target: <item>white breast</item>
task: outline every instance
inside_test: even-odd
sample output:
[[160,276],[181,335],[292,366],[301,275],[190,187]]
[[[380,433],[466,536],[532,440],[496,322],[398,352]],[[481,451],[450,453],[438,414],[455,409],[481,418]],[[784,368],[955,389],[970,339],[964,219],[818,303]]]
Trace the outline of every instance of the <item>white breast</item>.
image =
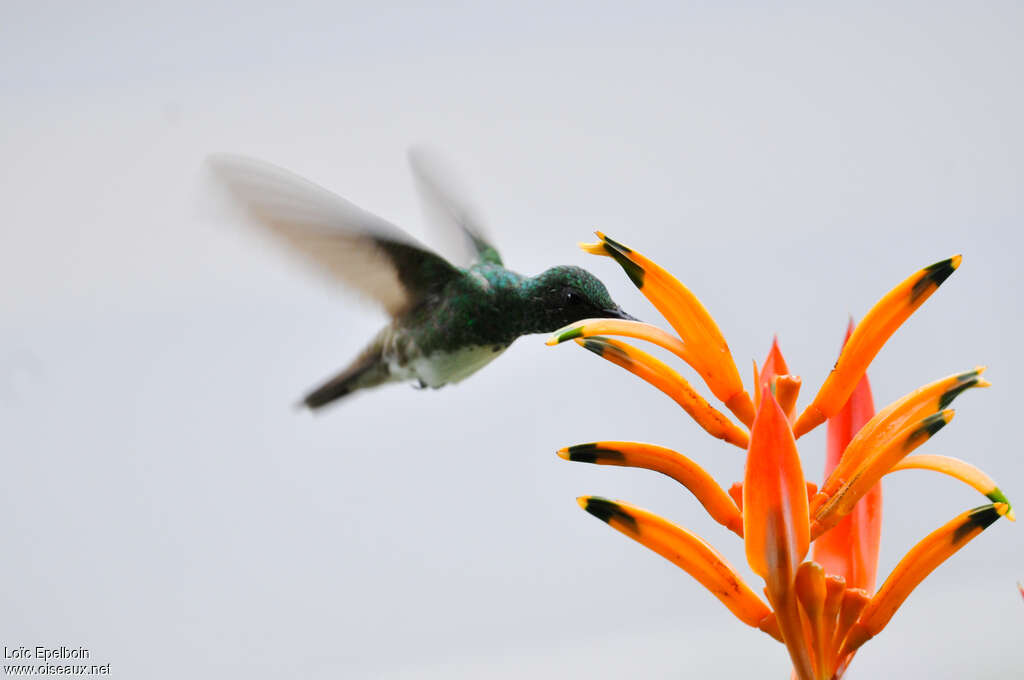
[[429,355],[418,357],[410,362],[406,369],[411,369],[411,376],[434,388],[438,388],[446,384],[460,382],[500,355],[508,347],[489,345],[468,347],[452,352],[436,352]]

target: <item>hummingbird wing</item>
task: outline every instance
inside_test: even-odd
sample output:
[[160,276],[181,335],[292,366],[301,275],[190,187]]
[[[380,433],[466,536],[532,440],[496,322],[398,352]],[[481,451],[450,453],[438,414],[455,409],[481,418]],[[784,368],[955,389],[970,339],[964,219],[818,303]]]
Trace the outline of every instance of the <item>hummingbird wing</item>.
[[458,190],[457,184],[435,154],[422,147],[414,147],[408,151],[409,162],[428,222],[445,241],[451,243],[453,234],[458,234],[456,248],[461,255],[456,262],[467,267],[478,262],[502,265],[500,254],[491,242],[474,207],[463,197],[464,193]]
[[457,268],[396,226],[358,207],[337,195],[288,171],[252,158],[226,154],[218,154],[208,157],[208,163],[215,174],[256,221],[287,246],[312,263],[330,278],[352,288],[381,305],[394,318],[427,296],[443,287],[449,280],[464,275]]

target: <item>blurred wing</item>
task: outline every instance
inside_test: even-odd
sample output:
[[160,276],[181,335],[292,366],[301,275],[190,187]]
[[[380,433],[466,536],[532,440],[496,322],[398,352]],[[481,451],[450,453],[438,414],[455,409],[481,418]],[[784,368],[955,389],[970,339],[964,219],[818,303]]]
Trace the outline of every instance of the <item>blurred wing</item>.
[[459,264],[466,267],[478,261],[500,265],[502,261],[497,249],[491,244],[477,212],[465,199],[460,198],[463,194],[436,155],[421,147],[410,149],[408,157],[428,222],[445,242],[453,245],[460,255]]
[[311,182],[271,164],[241,156],[217,154],[208,158],[208,164],[216,175],[256,221],[287,246],[332,278],[382,305],[392,317],[398,315],[460,273],[456,268],[397,227]]

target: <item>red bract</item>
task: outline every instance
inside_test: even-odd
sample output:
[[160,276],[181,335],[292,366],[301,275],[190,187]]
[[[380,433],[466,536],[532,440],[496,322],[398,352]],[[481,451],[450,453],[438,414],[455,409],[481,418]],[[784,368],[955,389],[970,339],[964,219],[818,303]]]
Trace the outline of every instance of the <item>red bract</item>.
[[[882,517],[882,484],[876,484],[832,530],[822,535],[815,543],[813,557],[827,572],[844,577],[848,586],[873,592],[875,587]],[[843,453],[857,432],[871,419],[875,412],[868,378],[865,374],[857,385],[844,407],[828,421],[825,475],[829,475],[839,463]],[[848,340],[854,328],[851,320],[844,343]]]
[[[753,400],[744,388],[726,341],[706,309],[686,287],[651,260],[599,233],[600,243],[582,246],[587,252],[613,257],[677,332],[678,337],[646,323],[596,319],[579,322],[554,333],[548,344],[572,340],[640,377],[670,396],[708,433],[747,451],[744,481],[725,491],[694,461],[670,449],[636,442],[604,441],[567,447],[558,453],[567,460],[650,469],[668,475],[689,489],[716,521],[743,538],[749,567],[764,580],[767,605],[711,545],[687,530],[630,504],[593,497],[579,498],[582,508],[683,568],[722,601],[741,621],[774,637],[787,647],[798,680],[838,680],[861,645],[883,629],[910,592],[935,568],[1001,516],[1014,519],[1009,501],[986,474],[957,458],[911,453],[952,420],[951,401],[967,388],[987,386],[980,367],[923,386],[875,413],[865,370],[889,337],[960,265],[959,255],[919,270],[883,297],[856,326],[851,325],[836,365],[810,404],[795,418],[800,379],[791,375],[776,340],[761,370],[754,368]],[[902,559],[876,593],[875,587],[881,520],[881,477],[903,468],[939,471],[969,484],[993,502],[965,512],[925,537]],[[820,488],[805,481],[796,444],[798,437],[828,421],[826,476]],[[672,352],[699,374],[710,391],[739,422],[714,407],[669,365],[627,343],[607,336],[643,339]],[[813,545],[813,561],[804,561]]]

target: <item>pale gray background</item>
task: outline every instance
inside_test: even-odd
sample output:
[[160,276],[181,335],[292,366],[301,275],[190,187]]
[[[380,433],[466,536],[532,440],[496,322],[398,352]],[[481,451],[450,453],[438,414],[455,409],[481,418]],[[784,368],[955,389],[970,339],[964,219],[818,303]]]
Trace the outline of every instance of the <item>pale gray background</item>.
[[[410,143],[427,142],[444,151],[480,204],[510,266],[530,274],[556,263],[583,264],[600,274],[623,307],[650,321],[659,317],[612,262],[583,255],[573,245],[597,227],[652,256],[690,285],[718,319],[745,377],[777,331],[791,367],[806,379],[805,404],[832,365],[848,315],[861,316],[884,291],[921,266],[963,251],[964,266],[887,345],[870,370],[879,406],[934,378],[986,362],[994,388],[962,396],[956,421],[924,449],[964,457],[994,475],[1011,497],[1021,499],[1020,411],[1022,155],[1022,13],[1019,3],[883,3],[858,10],[758,3],[444,3],[301,3],[288,11],[263,3],[52,3],[35,0],[0,5],[0,475],[0,644],[86,645],[121,678],[260,678],[789,677],[783,647],[743,625],[684,573],[578,510],[573,497],[590,492],[627,499],[695,529],[748,573],[739,540],[710,521],[683,489],[651,473],[568,464],[553,454],[562,445],[602,438],[640,439],[672,446],[703,462],[726,485],[742,476],[741,452],[708,438],[667,398],[577,347],[545,348],[539,336],[525,338],[467,383],[431,394],[397,386],[365,394],[317,418],[291,408],[304,391],[346,362],[383,322],[381,314],[326,286],[261,236],[209,209],[200,161],[211,151],[241,151],[290,167],[419,234],[422,220],[402,154]],[[1001,521],[932,575],[857,659],[849,677],[966,678],[1022,672],[1024,607],[1014,582],[1024,578],[1021,528]],[[944,477],[902,472],[888,479],[881,574],[921,536],[984,498]],[[821,479],[823,432],[801,442],[808,476]]]

